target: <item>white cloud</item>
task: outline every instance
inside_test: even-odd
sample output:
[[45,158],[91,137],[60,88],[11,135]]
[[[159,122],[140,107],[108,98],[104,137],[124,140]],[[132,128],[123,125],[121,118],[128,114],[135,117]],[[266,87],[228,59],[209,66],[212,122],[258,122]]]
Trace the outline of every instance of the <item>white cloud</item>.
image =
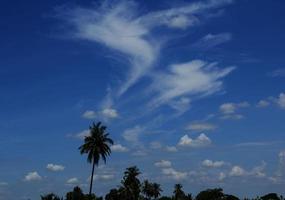
[[219,175],[218,179],[220,180],[218,181],[222,181],[227,177],[225,173],[224,172],[220,172]]
[[109,180],[113,180],[115,176],[113,175],[115,174],[105,174],[97,176],[94,178],[101,180],[108,181]]
[[277,99],[277,104],[278,104],[280,108],[285,109],[285,93],[280,93],[279,97]]
[[187,172],[180,172],[172,168],[163,168],[162,171],[162,173],[168,177],[177,181],[180,181],[187,178],[188,174]]
[[190,108],[191,104],[191,100],[189,98],[185,97],[181,97],[180,99],[171,101],[170,103],[169,101],[169,106],[173,108],[173,109],[177,111],[181,114],[182,114],[188,110]]
[[66,184],[71,185],[76,185],[80,183],[79,179],[75,177],[71,178],[66,181]]
[[202,163],[202,166],[212,168],[217,168],[221,167],[225,165],[225,162],[223,161],[214,161],[206,159],[206,161],[205,159]]
[[162,148],[162,144],[159,142],[155,141],[150,143],[150,148],[153,149],[161,149]]
[[271,103],[266,100],[260,100],[257,104],[256,106],[260,108],[268,107],[270,104]]
[[66,168],[64,166],[60,165],[52,164],[48,164],[46,167],[48,170],[56,172],[61,171],[62,171]]
[[279,69],[274,70],[272,73],[269,74],[273,77],[285,77],[285,68],[281,68]]
[[240,120],[244,118],[244,116],[240,114],[229,114],[231,115],[226,114],[228,115],[224,115],[220,117],[220,119],[225,120]]
[[138,150],[133,153],[132,154],[133,156],[137,156],[141,157],[142,156],[146,156],[147,154],[147,152],[143,150]]
[[39,172],[33,171],[35,172],[30,172],[25,176],[24,181],[29,181],[27,182],[34,181],[38,181],[42,180],[42,177],[37,173]]
[[176,147],[174,146],[166,146],[165,149],[165,151],[170,152],[177,152],[178,151]]
[[137,143],[139,139],[140,134],[145,130],[140,126],[136,125],[138,126],[136,126],[132,128],[126,129],[123,133],[123,137],[126,141],[133,142]]
[[[115,177],[115,175],[113,174],[95,174],[93,177],[94,182],[96,180],[105,181],[109,181],[114,179]],[[90,182],[91,178],[91,176],[85,181]]]
[[253,168],[249,174],[258,178],[261,178],[266,177],[266,173],[264,172],[266,165],[267,164],[263,161],[260,166],[257,166]]
[[219,45],[227,42],[231,40],[232,39],[232,35],[229,33],[228,33],[210,34],[212,33],[208,34],[202,38],[197,42],[194,45],[194,47],[205,49],[209,49]]
[[70,135],[70,137],[72,137],[82,140],[86,139],[85,138],[85,137],[90,135],[90,130],[86,129],[87,130],[84,130],[80,132],[73,134]]
[[265,170],[266,164],[263,160],[261,164],[261,165],[255,167],[251,170],[250,171],[246,171],[245,169],[240,166],[237,165],[232,167],[231,171],[229,172],[229,176],[234,177],[249,177],[264,178],[266,177],[266,173],[264,172]]
[[199,20],[199,14],[204,14],[209,10],[218,8],[234,2],[231,0],[210,0],[210,1],[187,4],[182,7],[178,7],[160,11],[151,12],[139,16],[135,2],[125,1],[118,3],[105,2],[100,8],[75,8],[64,12],[64,19],[74,27],[73,33],[74,37],[102,44],[125,55],[130,62],[130,68],[125,82],[119,90],[118,95],[120,95],[125,92],[153,67],[153,63],[157,60],[160,50],[160,34],[157,38],[151,31],[159,26],[165,26],[169,28],[182,29],[195,25]]
[[220,106],[220,111],[224,114],[233,114],[238,110],[236,109],[248,107],[250,106],[248,102],[242,102],[238,103],[225,103]]
[[192,26],[199,23],[199,22],[198,18],[194,17],[191,17],[191,18],[185,15],[180,15],[176,17],[174,17],[167,22],[167,25],[172,28],[176,28],[185,29],[190,26]]
[[241,108],[245,108],[250,106],[251,105],[247,102],[241,102],[239,103],[225,103],[221,105],[220,105],[219,109],[222,114],[223,115],[219,118],[226,120],[226,119],[237,120],[243,119],[244,117],[243,115],[235,113]]
[[193,122],[189,124],[186,128],[186,130],[197,131],[209,131],[213,130],[217,128],[216,126],[210,123],[204,122]]
[[223,69],[219,69],[216,67],[217,63],[208,63],[204,61],[200,60],[195,60],[185,63],[179,64],[175,64],[171,65],[168,73],[163,72],[157,73],[154,76],[153,74],[154,80],[150,90],[155,92],[154,99],[150,102],[150,106],[157,106],[162,104],[169,103],[179,97],[184,96],[195,96],[200,97],[212,94],[222,89],[223,83],[220,79],[224,77],[234,70],[234,67],[228,67]]
[[170,165],[172,165],[170,161],[166,160],[162,160],[160,161],[155,163],[154,165],[157,167],[164,168],[168,168],[172,166]]
[[180,146],[197,147],[202,147],[210,145],[212,143],[210,139],[206,135],[202,133],[203,134],[200,134],[197,138],[193,139],[188,136],[189,135],[184,135],[184,136],[180,138],[180,140],[178,144]]
[[278,155],[279,161],[279,168],[277,172],[277,176],[280,177],[284,176],[285,174],[285,150],[281,150],[283,151],[280,151]]
[[229,176],[235,176],[233,177],[243,176],[247,175],[247,173],[242,167],[238,166],[233,166],[229,174]]
[[111,146],[111,150],[115,152],[127,152],[130,150],[128,148],[123,146],[120,144],[116,144]]
[[96,118],[96,114],[95,111],[90,110],[86,110],[88,111],[85,111],[82,115],[83,118],[88,119],[95,119]]
[[0,187],[8,186],[9,184],[6,182],[0,182]]
[[117,118],[118,117],[118,113],[117,110],[110,108],[106,108],[102,110],[102,115],[107,118]]

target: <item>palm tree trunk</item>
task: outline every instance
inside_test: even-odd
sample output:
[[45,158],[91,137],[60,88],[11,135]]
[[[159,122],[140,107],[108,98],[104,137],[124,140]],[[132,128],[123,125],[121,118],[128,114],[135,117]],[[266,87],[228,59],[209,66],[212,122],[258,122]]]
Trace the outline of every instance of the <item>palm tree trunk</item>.
[[90,186],[89,194],[89,198],[91,198],[92,189],[93,181],[94,171],[95,165],[95,161],[93,161],[92,173],[91,177]]

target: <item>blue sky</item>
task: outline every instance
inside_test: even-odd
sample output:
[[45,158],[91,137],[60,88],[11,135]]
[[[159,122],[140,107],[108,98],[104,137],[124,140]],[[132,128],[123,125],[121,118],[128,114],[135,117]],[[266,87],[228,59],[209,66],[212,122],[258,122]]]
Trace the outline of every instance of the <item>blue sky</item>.
[[32,1],[6,2],[1,5],[0,63],[0,200],[38,199],[40,194],[54,192],[62,195],[78,184],[87,192],[91,167],[84,156],[80,156],[78,148],[91,122],[100,120],[107,125],[115,144],[112,148],[113,152],[106,165],[100,165],[96,172],[94,191],[101,195],[119,184],[125,168],[135,164],[143,171],[141,178],[161,183],[165,195],[171,194],[174,183],[183,183],[185,191],[195,194],[201,190],[212,187],[222,187],[227,192],[241,197],[259,195],[269,192],[284,193],[285,179],[285,87],[285,63],[284,58],[285,30],[284,1],[213,0],[201,1],[96,1]]

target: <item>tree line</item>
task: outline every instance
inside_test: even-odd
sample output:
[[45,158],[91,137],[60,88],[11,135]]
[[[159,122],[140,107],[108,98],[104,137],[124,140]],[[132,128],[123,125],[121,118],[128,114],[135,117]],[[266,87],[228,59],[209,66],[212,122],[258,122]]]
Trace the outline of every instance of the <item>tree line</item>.
[[[109,133],[107,131],[107,127],[98,122],[99,123],[93,123],[89,128],[89,135],[85,137],[84,142],[79,148],[81,154],[87,154],[87,161],[92,164],[92,169],[91,174],[90,185],[88,194],[83,193],[80,187],[76,186],[73,190],[67,193],[64,198],[56,195],[52,193],[41,196],[41,200],[117,200],[239,200],[239,198],[233,195],[225,194],[221,188],[209,189],[201,192],[194,198],[191,193],[184,193],[182,184],[175,184],[172,196],[161,196],[162,189],[160,184],[146,180],[141,182],[138,177],[140,173],[139,169],[135,166],[130,167],[125,170],[123,178],[119,187],[111,189],[104,197],[97,197],[92,191],[93,181],[95,166],[98,166],[100,160],[106,163],[107,158],[111,153],[111,145],[113,145],[113,140],[109,137]],[[274,193],[270,193],[261,197],[257,197],[251,200],[284,200],[284,198]],[[245,198],[243,200],[249,200],[251,199]]]

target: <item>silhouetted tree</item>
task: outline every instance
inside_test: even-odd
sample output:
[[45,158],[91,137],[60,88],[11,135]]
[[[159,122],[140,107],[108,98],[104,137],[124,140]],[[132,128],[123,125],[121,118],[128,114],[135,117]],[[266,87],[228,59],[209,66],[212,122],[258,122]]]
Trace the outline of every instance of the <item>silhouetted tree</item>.
[[210,189],[203,191],[202,191],[196,196],[196,200],[210,200],[208,199],[215,200],[220,200],[225,199],[225,196],[222,189],[220,188],[216,188],[214,189]]
[[52,193],[48,194],[43,196],[41,196],[41,200],[60,200],[60,198],[56,195]]
[[142,193],[145,194],[146,198],[149,200],[152,198],[156,198],[155,199],[159,197],[160,196],[160,192],[162,192],[162,189],[161,189],[159,184],[155,183],[151,183],[147,180],[145,180],[142,187]]
[[271,193],[267,194],[261,197],[260,199],[263,200],[281,200],[281,198],[275,193]]
[[174,195],[174,200],[184,200],[186,196],[183,190],[182,191],[183,186],[180,184],[175,184],[173,193]]
[[121,188],[120,189],[120,193],[123,198],[124,199],[129,200],[127,199],[134,200],[138,200],[140,195],[140,188],[141,186],[140,181],[138,178],[138,176],[140,173],[139,169],[135,166],[134,166],[127,168],[126,171],[125,170],[124,175],[122,182],[123,187]]
[[145,195],[148,200],[151,199],[152,195],[152,187],[151,183],[147,180],[146,179],[143,183],[142,188],[142,193],[145,194]]
[[111,189],[109,193],[107,195],[106,193],[105,200],[120,200],[120,194],[118,190],[116,189]]
[[89,163],[93,163],[90,184],[89,195],[91,195],[93,182],[94,171],[95,165],[99,165],[99,160],[102,159],[106,164],[106,159],[111,153],[110,145],[113,145],[113,140],[109,138],[109,133],[106,132],[106,126],[102,126],[100,121],[99,123],[94,123],[89,127],[90,131],[90,135],[85,137],[83,145],[79,147],[80,153],[83,154],[87,154],[87,160]]
[[162,191],[163,191],[160,186],[161,185],[157,183],[153,183],[152,185],[153,189],[153,197],[156,199],[160,196]]

